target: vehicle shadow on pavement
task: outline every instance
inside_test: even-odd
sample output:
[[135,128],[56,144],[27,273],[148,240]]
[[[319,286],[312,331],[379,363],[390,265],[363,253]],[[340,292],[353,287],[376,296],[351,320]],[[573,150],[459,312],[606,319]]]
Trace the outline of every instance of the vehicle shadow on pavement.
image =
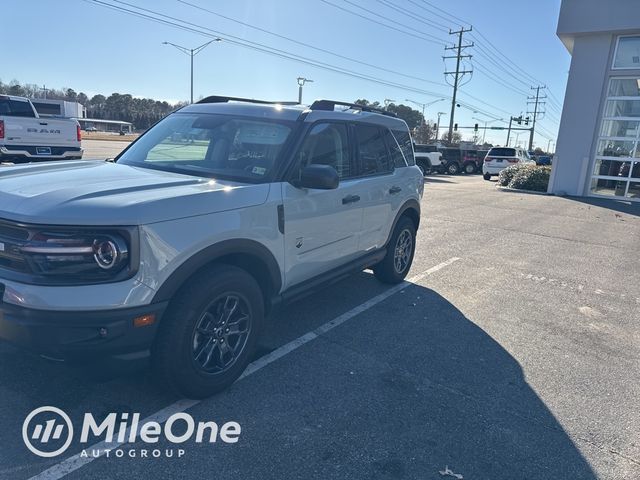
[[[204,448],[200,457],[154,465],[160,475],[167,469],[188,477],[214,463],[221,478],[332,478],[409,479],[440,478],[446,467],[468,479],[596,479],[596,475],[553,414],[528,384],[518,363],[502,346],[435,290],[412,284],[403,290],[202,404],[201,408],[208,413],[214,405],[219,418],[233,418],[248,428],[245,439],[235,447],[216,450],[216,456]],[[4,411],[0,440],[10,447],[0,469],[35,461],[17,439],[25,416],[32,409],[42,405],[56,405],[77,419],[87,410],[96,414],[112,411],[154,412],[176,400],[150,384],[144,372],[104,384],[68,373],[68,369],[34,360],[22,352],[0,350],[0,381],[4,394],[0,412]],[[290,340],[289,336],[313,329],[388,288],[375,280],[371,274],[361,273],[284,309],[266,328],[266,352]],[[151,465],[130,461],[130,477],[146,476]],[[285,454],[276,439],[290,438]],[[194,408],[197,420],[206,416]]]
[[[447,466],[467,478],[508,479],[597,478],[588,463],[558,421],[526,381],[521,366],[505,349],[446,299],[431,289],[413,285],[329,333],[324,338],[346,351],[355,352],[355,360],[346,355],[334,373],[332,364],[326,365],[322,383],[316,377],[305,381],[295,369],[285,368],[277,373],[280,379],[297,378],[296,391],[308,388],[306,401],[312,407],[289,405],[288,415],[314,418],[314,422],[339,426],[332,431],[318,432],[318,438],[301,438],[302,449],[296,457],[310,460],[308,472],[322,472],[321,478],[340,478],[339,472],[360,472],[359,478],[440,478],[438,472]],[[310,311],[322,308],[323,299],[314,298],[289,311],[290,317],[279,321],[279,328]],[[374,460],[368,465],[342,465],[337,471],[331,464],[347,458],[359,462],[363,456]],[[313,406],[320,397],[323,405],[324,416],[315,412]],[[332,348],[323,353],[311,352],[326,358],[335,355]],[[353,371],[344,378],[340,366]],[[362,288],[356,282],[351,282],[352,291]],[[313,371],[313,367],[302,364],[299,368]],[[278,430],[276,424],[263,426]],[[287,425],[295,425],[297,421],[290,419]],[[328,438],[332,438],[328,445],[321,444]],[[300,465],[290,464],[295,471]]]

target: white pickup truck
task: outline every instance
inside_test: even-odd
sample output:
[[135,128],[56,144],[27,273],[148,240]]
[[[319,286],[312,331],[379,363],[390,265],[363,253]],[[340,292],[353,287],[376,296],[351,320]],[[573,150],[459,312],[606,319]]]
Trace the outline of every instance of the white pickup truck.
[[70,118],[40,117],[32,104],[27,98],[12,96],[0,95],[0,162],[22,163],[26,162],[69,159],[80,159],[83,152],[81,146],[81,131],[78,121]]

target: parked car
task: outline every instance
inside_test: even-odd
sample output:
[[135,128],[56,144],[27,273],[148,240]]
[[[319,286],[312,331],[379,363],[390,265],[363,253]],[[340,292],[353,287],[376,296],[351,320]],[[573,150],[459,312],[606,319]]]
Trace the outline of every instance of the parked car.
[[10,162],[17,163],[65,159],[80,159],[82,155],[80,125],[76,120],[68,118],[40,117],[29,99],[16,96],[0,95],[0,162]]
[[415,162],[408,125],[386,111],[324,99],[306,107],[223,97],[209,97],[174,112],[152,127],[112,162],[91,161],[17,166],[0,170],[0,280],[2,289],[0,337],[54,359],[84,361],[107,358],[122,361],[150,356],[153,370],[170,387],[187,397],[204,398],[227,387],[239,377],[250,362],[264,318],[275,305],[291,301],[346,274],[370,268],[381,282],[398,284],[406,277],[414,257],[424,179]]
[[442,153],[438,151],[436,146],[420,144],[414,144],[414,148],[416,165],[421,169],[424,175],[427,175],[434,172],[442,173],[443,169],[442,159]]
[[83,129],[87,132],[96,132],[99,130],[94,126],[90,126]]
[[535,159],[537,165],[551,165],[552,163],[552,157],[548,155],[538,155]]
[[482,169],[483,169],[483,176],[485,180],[490,180],[491,176],[496,176],[505,168],[511,165],[522,163],[526,163],[535,165],[535,163],[529,156],[527,151],[518,147],[492,147],[485,157]]

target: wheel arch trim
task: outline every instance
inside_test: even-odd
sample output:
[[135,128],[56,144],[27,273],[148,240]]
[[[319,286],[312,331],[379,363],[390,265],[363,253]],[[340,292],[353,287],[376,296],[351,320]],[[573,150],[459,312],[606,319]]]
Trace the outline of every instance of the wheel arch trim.
[[[276,295],[280,292],[282,284],[281,270],[277,261],[271,251],[261,243],[248,239],[229,239],[209,246],[199,251],[190,257],[174,270],[162,284],[154,296],[152,303],[156,302],[169,301],[182,286],[198,271],[217,260],[233,255],[244,255],[258,259],[265,265],[271,285],[270,291],[271,295]],[[259,285],[263,291],[265,286]]]

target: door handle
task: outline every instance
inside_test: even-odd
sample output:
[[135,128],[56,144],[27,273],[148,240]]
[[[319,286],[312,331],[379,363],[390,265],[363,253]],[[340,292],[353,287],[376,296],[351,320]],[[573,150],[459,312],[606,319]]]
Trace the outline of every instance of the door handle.
[[49,124],[46,122],[40,122],[40,125],[44,125],[42,126],[47,125]]
[[342,199],[342,204],[345,205],[350,203],[354,203],[359,201],[360,200],[360,196],[358,195],[348,195]]
[[393,195],[401,192],[402,188],[401,188],[397,186],[392,186],[394,187],[390,188],[389,193]]

